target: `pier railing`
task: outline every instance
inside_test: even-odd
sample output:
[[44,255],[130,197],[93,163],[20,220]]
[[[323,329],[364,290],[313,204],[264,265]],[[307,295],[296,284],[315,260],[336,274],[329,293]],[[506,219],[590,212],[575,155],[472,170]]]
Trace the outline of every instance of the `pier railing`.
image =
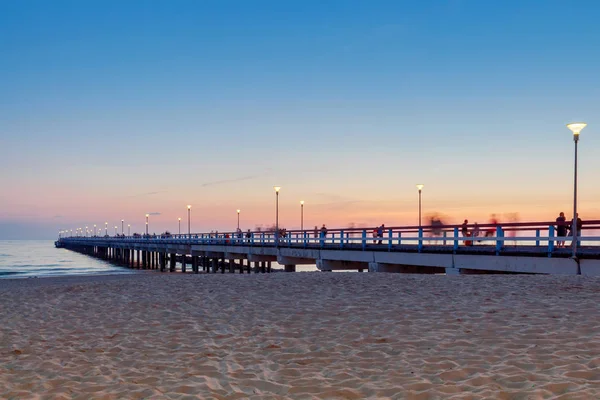
[[[267,231],[203,233],[157,235],[73,237],[63,238],[89,241],[101,239],[124,239],[128,241],[147,243],[151,241],[186,244],[209,245],[298,247],[313,248],[361,249],[398,250],[407,246],[414,247],[419,252],[429,247],[442,247],[456,250],[467,247],[490,247],[498,253],[507,247],[543,249],[550,254],[556,251],[568,251],[572,238],[568,236],[557,236],[556,222],[527,222],[522,223],[478,224],[479,235],[473,236],[475,225],[467,225],[468,236],[463,236],[463,225],[386,227],[382,230],[378,227],[305,230],[283,230],[279,232]],[[584,221],[581,231],[577,235],[579,248],[600,248],[600,220]],[[564,242],[565,249],[559,248],[560,242]]]

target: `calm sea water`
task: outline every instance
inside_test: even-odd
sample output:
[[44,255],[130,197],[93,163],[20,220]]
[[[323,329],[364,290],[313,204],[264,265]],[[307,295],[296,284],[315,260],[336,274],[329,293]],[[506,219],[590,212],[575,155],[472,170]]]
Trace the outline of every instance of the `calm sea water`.
[[133,273],[134,271],[108,263],[98,259],[64,249],[55,249],[53,241],[40,241],[17,240],[13,241],[0,241],[0,278],[26,278],[36,276],[40,277],[47,276],[83,275]]

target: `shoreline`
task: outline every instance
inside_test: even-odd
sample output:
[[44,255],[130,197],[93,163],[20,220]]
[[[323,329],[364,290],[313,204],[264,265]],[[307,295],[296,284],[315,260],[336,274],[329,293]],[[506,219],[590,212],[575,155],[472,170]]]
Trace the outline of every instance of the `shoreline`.
[[319,398],[492,398],[534,397],[594,398],[600,396],[600,308],[596,307],[600,279],[565,276],[538,276],[483,275],[463,276],[349,273],[269,274],[222,274],[143,273],[93,276],[72,276],[0,280],[0,293],[4,300],[0,305],[0,398],[36,398],[43,395],[55,398],[182,398],[193,396],[224,399],[249,398],[297,399]]

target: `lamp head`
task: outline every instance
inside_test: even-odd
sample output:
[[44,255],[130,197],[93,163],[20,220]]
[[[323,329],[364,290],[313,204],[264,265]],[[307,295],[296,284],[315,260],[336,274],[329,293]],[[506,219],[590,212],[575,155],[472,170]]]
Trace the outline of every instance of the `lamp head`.
[[421,191],[424,187],[424,185],[422,184],[417,184],[416,186],[419,191]]
[[124,219],[122,219],[121,222],[124,222]]
[[145,214],[146,218],[150,217],[149,216],[149,214]]
[[178,221],[181,221],[181,217],[180,218],[179,216]]
[[190,210],[192,206],[191,205],[187,205],[187,209]]
[[237,213],[239,214],[241,210],[239,209],[237,209]]
[[304,205],[304,201],[302,199],[300,202],[301,205]]
[[280,191],[281,187],[277,186],[274,186],[274,189],[277,194],[279,191]]
[[568,129],[570,129],[573,133],[575,135],[579,135],[580,131],[587,126],[587,124],[582,122],[579,122],[575,123],[571,123],[566,125]]

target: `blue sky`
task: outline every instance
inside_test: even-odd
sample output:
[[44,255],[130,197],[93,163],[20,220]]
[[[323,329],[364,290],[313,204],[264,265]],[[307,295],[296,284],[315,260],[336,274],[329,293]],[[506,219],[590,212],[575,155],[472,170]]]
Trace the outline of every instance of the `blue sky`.
[[584,215],[600,219],[599,189],[594,186],[600,140],[596,127],[599,84],[600,3],[592,1],[153,1],[0,1],[0,141],[1,149],[0,238],[53,237],[58,230],[124,219],[135,221],[140,231],[145,212],[157,211],[156,230],[169,229],[188,202],[194,204],[195,230],[230,229],[237,208],[244,208],[247,227],[272,222],[272,185],[282,185],[283,224],[296,228],[297,201],[307,201],[307,225],[358,223],[396,225],[414,223],[415,183],[425,183],[426,212],[439,211],[460,222],[466,215],[484,220],[490,212],[520,212],[522,220],[553,219],[560,209],[568,213],[572,197],[572,139],[563,124],[582,119],[591,125],[583,131],[580,150],[580,206]]

